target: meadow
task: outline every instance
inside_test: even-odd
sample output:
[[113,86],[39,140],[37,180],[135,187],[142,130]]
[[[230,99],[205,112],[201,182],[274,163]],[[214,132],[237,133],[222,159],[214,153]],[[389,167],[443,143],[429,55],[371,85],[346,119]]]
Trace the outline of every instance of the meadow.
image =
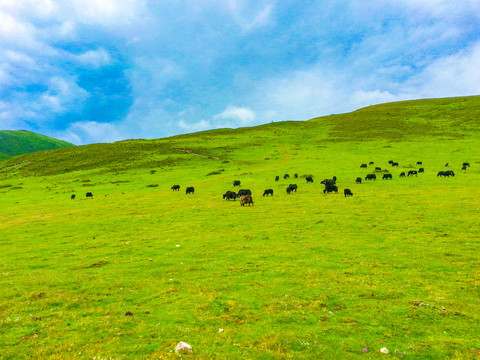
[[[480,359],[480,121],[480,97],[412,101],[380,105],[302,122],[279,122],[251,128],[224,129],[153,140],[137,140],[67,148],[24,155],[0,162],[0,283],[0,352],[3,359],[181,359]],[[234,179],[253,192],[254,206],[241,207],[238,201],[224,201],[221,194],[233,189]],[[336,176],[339,194],[324,194],[321,180]],[[174,347],[181,340],[193,346],[192,355],[175,354]],[[418,169],[417,161],[422,161],[425,173],[399,179],[399,172]],[[355,184],[354,180],[374,171],[378,165],[377,180]],[[456,177],[436,177],[448,161]],[[298,184],[298,191],[287,195],[285,188],[292,183]],[[261,197],[266,188],[274,189],[274,197]],[[185,195],[186,186],[195,186],[195,195]],[[378,179],[386,172],[393,174],[393,180]],[[353,197],[343,197],[344,188],[352,189]],[[372,161],[376,163],[363,170],[359,165]],[[307,175],[313,175],[313,184],[304,183]],[[399,162],[399,168],[391,168],[389,160]],[[180,192],[169,189],[175,183],[181,186]],[[389,355],[379,353],[380,348],[389,348]],[[463,162],[470,162],[468,170],[461,170]],[[93,199],[85,199],[85,192],[93,192]]]

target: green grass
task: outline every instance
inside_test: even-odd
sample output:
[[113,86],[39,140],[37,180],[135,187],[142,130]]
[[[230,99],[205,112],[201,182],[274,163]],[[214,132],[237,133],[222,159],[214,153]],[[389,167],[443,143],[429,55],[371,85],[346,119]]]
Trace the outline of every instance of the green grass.
[[0,131],[0,161],[15,156],[23,154],[46,150],[58,149],[59,148],[74,146],[73,144],[60,140],[55,139],[28,131],[23,130],[17,131],[10,131],[6,130],[4,131]]
[[[474,359],[480,356],[479,290],[480,190],[479,97],[386,104],[304,122],[284,122],[236,130],[226,129],[162,139],[92,145],[24,155],[0,163],[0,269],[0,349],[3,358],[95,359],[157,359],[188,357],[202,359],[377,359],[381,347],[388,347],[390,359]],[[233,179],[252,190],[255,206],[242,208],[238,202],[221,200],[223,192],[233,189]],[[393,174],[393,180],[354,183],[355,178],[374,171],[372,166],[360,170],[360,164],[371,161]],[[339,194],[324,195],[320,180],[338,176]],[[179,340],[193,345],[194,353],[187,356],[176,355],[173,350]],[[416,161],[423,161],[424,173],[412,178],[398,178],[399,172],[417,168]],[[435,177],[448,161],[457,175],[453,178]],[[284,189],[291,183],[298,183],[298,192],[287,195]],[[313,185],[292,177],[313,174]],[[261,196],[265,188],[275,189],[273,198]],[[195,186],[195,195],[185,195],[185,186]],[[342,189],[350,188],[355,196],[345,199]],[[399,169],[388,166],[389,159],[400,162]],[[180,193],[169,190],[173,184],[181,184]],[[472,166],[465,171],[459,170],[465,160]],[[88,190],[94,193],[94,199],[84,199]],[[283,180],[284,173],[290,173],[291,180]]]

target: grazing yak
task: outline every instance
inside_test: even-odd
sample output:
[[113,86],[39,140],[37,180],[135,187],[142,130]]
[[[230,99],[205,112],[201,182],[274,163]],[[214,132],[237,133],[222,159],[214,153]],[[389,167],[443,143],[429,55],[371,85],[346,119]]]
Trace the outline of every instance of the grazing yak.
[[234,188],[236,186],[240,186],[241,182],[238,180],[234,180],[233,184]]
[[446,162],[445,167],[449,167],[450,165],[451,164],[447,163]]
[[437,175],[437,177],[441,176],[446,177],[455,176],[454,172],[450,170],[448,171],[439,171]]
[[171,190],[175,191],[179,191],[180,189],[180,185],[173,185],[171,188]]
[[400,177],[405,177],[406,176],[405,172],[401,172],[399,176]]
[[381,171],[383,170],[379,167],[375,167],[375,171]]
[[393,160],[389,160],[391,161],[388,161],[388,164],[392,165],[394,163]]
[[91,192],[87,192],[86,195],[87,198],[93,198],[93,194]]
[[367,164],[361,164],[360,168],[367,168]]
[[365,180],[376,180],[376,175],[374,174],[367,174],[365,178]]
[[298,174],[296,172],[294,175],[294,178],[298,178]]
[[269,195],[273,196],[273,189],[265,189],[263,195],[263,196],[267,196]]
[[275,179],[275,181],[279,181],[279,176],[276,176]]
[[248,203],[249,207],[251,203],[252,207],[254,205],[253,200],[251,195],[242,195],[240,198],[240,205],[243,206]]
[[470,164],[467,162],[465,162],[461,165],[464,167],[470,167]]
[[383,175],[382,179],[384,180],[388,179],[392,179],[392,174],[383,174]]
[[344,189],[344,193],[345,197],[349,196],[353,196],[353,194],[350,189]]
[[291,191],[293,191],[297,192],[297,188],[298,188],[296,184],[290,184],[289,187]]
[[399,163],[398,162],[394,162],[393,161],[392,166],[398,167],[399,165]]
[[362,183],[362,179],[359,177],[357,177],[355,181],[355,183],[360,183],[361,184]]
[[285,174],[283,178],[286,180],[287,179],[289,179],[289,174]]
[[418,161],[417,160],[416,165],[423,165],[422,161]]
[[330,185],[334,185],[336,183],[337,177],[335,176],[334,175],[332,179],[325,179],[319,183],[326,185],[324,186]]
[[424,168],[419,168],[418,171],[418,173],[424,173]]
[[75,199],[76,195],[74,194],[72,194],[71,197],[72,200]]
[[312,176],[309,176],[305,178],[306,183],[313,183],[313,179]]
[[338,193],[338,187],[335,185],[326,185],[324,191],[323,189],[324,194],[333,192]]
[[247,189],[240,189],[237,194],[237,197],[240,197],[246,195],[252,195],[251,190]]
[[417,176],[417,174],[418,174],[416,170],[410,170],[409,172],[408,170],[407,176],[413,176],[413,175]]
[[223,196],[223,199],[230,200],[234,200],[235,202],[237,195],[235,192],[231,191],[227,191]]
[[194,187],[187,187],[186,190],[186,194],[194,194]]
[[370,160],[369,165],[374,165],[374,163],[375,162],[371,161]]

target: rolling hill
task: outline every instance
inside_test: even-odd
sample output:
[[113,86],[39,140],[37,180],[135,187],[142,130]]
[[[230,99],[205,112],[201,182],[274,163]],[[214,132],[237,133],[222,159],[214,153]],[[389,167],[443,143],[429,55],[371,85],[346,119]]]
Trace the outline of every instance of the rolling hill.
[[[395,359],[474,359],[480,356],[479,266],[480,262],[480,96],[421,100],[376,105],[349,112],[298,122],[278,122],[249,128],[216,130],[152,140],[136,140],[72,147],[17,156],[0,162],[0,269],[0,349],[4,358],[80,359],[105,358],[287,359],[373,359],[386,356]],[[238,200],[223,200],[222,193],[238,190],[233,181],[252,191],[254,205],[241,207]],[[321,180],[336,176],[339,193],[324,194]],[[173,348],[181,340],[193,346],[193,355],[176,355]],[[448,162],[455,176],[438,177]],[[400,173],[420,168],[426,172],[402,178]],[[289,184],[298,184],[298,191],[287,194]],[[264,189],[271,189],[274,196],[262,197]],[[365,180],[367,174],[377,174],[377,180]],[[350,189],[354,196],[344,197],[343,189]],[[194,194],[185,194],[186,186],[195,188]],[[392,180],[382,180],[382,174],[392,174]],[[389,348],[390,355],[380,353],[381,348]],[[312,176],[313,183],[305,183],[306,176]],[[462,171],[464,161],[471,165]],[[180,191],[170,189],[178,184]]]
[[0,131],[0,160],[3,160],[7,158],[29,153],[45,150],[50,150],[73,146],[73,144],[28,131],[22,130],[17,131]]

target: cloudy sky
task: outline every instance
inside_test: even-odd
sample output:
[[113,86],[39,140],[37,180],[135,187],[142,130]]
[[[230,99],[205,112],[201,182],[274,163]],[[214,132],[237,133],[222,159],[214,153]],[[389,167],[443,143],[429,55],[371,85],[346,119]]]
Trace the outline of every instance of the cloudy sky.
[[215,128],[250,126],[274,121],[301,120],[334,113],[348,112],[367,105],[398,100],[480,94],[480,0],[254,0],[0,0],[0,130],[28,130],[80,144],[139,138],[155,138]]

